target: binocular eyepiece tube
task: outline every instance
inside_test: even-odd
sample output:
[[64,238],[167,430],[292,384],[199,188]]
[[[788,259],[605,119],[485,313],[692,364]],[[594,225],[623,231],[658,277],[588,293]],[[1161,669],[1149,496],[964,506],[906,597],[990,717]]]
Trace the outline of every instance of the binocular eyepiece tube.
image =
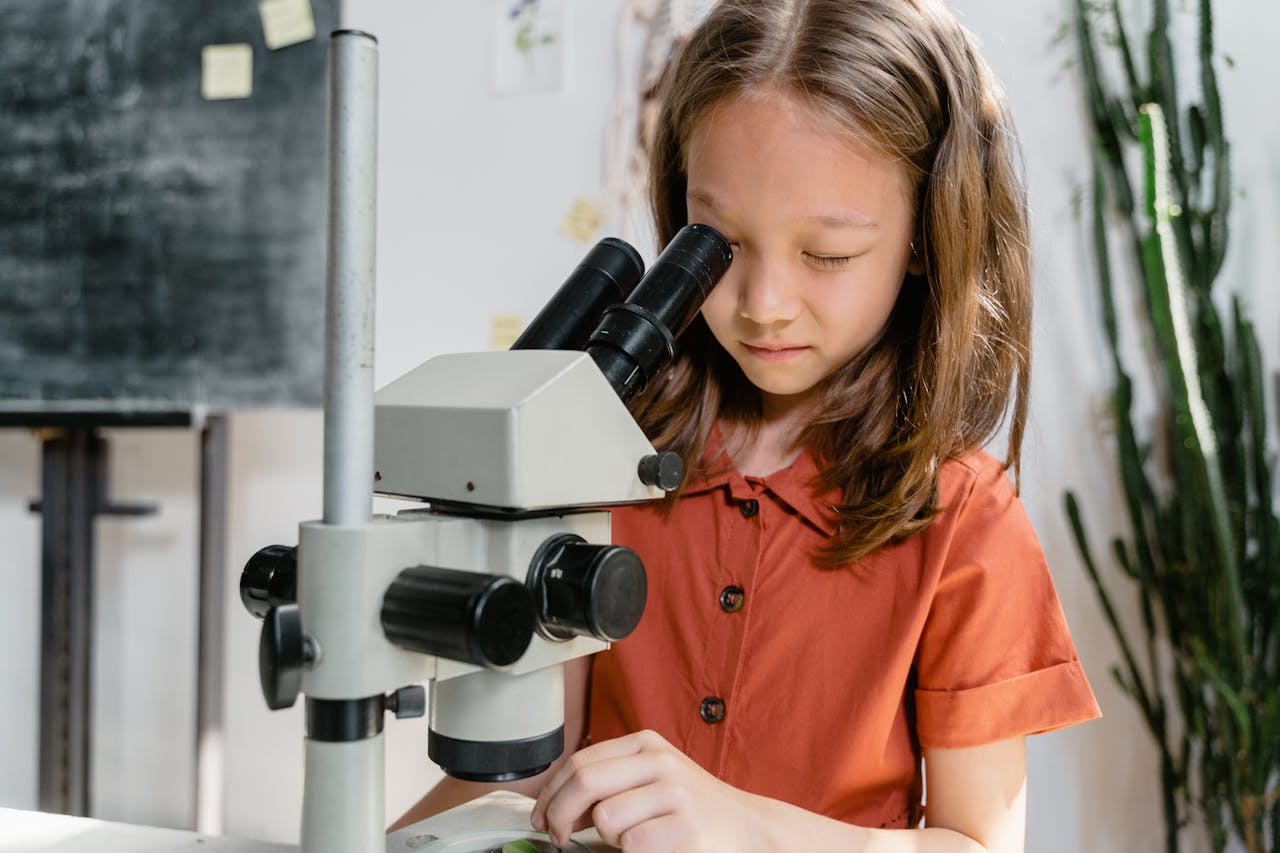
[[594,247],[511,348],[586,350],[624,402],[628,402],[673,359],[675,342],[732,262],[732,251],[725,238],[708,225],[690,224],[679,231],[646,274],[638,252],[622,240],[607,237]]
[[512,350],[544,349],[557,350],[582,350],[606,307],[629,297],[644,273],[643,259],[635,249],[623,240],[609,237],[603,239],[591,249],[552,298],[511,346]]
[[728,243],[717,231],[706,225],[690,224],[679,231],[626,300],[608,307],[588,341],[586,349],[622,400],[626,402],[643,389],[674,356],[675,341],[692,319],[732,261],[732,250]]

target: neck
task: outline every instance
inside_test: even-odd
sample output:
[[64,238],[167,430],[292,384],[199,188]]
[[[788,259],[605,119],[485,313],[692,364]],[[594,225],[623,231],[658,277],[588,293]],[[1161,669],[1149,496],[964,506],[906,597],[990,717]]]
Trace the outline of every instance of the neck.
[[762,395],[762,420],[754,432],[742,425],[722,424],[721,428],[726,450],[739,472],[745,476],[765,476],[787,467],[797,458],[802,449],[795,445],[809,410],[807,401],[795,398],[784,398]]

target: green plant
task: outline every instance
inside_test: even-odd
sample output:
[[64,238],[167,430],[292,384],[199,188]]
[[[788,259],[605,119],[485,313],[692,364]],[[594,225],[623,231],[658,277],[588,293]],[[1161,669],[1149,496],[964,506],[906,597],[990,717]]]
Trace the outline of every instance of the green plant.
[[[1082,558],[1124,659],[1112,674],[1136,703],[1158,747],[1167,851],[1179,850],[1179,830],[1190,821],[1203,821],[1215,852],[1235,837],[1252,853],[1280,848],[1280,529],[1273,492],[1274,459],[1268,450],[1263,371],[1255,332],[1238,299],[1231,300],[1230,335],[1225,334],[1212,291],[1225,257],[1232,192],[1229,154],[1214,67],[1211,0],[1198,0],[1199,101],[1190,103],[1178,93],[1169,0],[1152,0],[1144,62],[1132,47],[1123,10],[1116,1],[1073,0],[1078,61],[1085,80],[1093,143],[1092,229],[1105,329],[1116,379],[1111,398],[1118,468],[1130,533],[1111,542],[1114,561],[1136,587],[1144,648],[1134,648],[1133,628],[1122,623],[1092,555],[1077,499],[1068,492],[1065,507]],[[1113,286],[1112,224],[1118,224],[1144,291],[1151,339],[1144,341],[1158,418],[1148,435],[1135,428],[1133,381],[1123,362]],[[1120,93],[1111,92],[1100,60],[1109,57],[1126,82]],[[1139,197],[1129,173],[1140,163],[1143,187]]]

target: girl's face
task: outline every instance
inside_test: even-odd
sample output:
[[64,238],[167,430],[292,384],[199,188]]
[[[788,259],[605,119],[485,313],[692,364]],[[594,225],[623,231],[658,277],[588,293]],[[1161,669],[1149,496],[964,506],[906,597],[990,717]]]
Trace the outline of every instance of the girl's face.
[[718,105],[695,126],[688,145],[688,220],[717,228],[734,247],[734,262],[703,305],[702,313],[712,333],[762,394],[766,416],[793,411],[808,402],[815,386],[868,346],[885,326],[907,272],[920,273],[909,246],[914,232],[914,214],[905,173],[899,165],[857,143],[784,94],[772,90]]

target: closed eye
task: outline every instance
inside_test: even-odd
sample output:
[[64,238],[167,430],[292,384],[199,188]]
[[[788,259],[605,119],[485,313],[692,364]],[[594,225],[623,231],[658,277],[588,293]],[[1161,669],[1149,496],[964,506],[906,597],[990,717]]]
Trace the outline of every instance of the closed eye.
[[839,269],[848,265],[853,256],[838,256],[818,255],[810,253],[804,253],[807,258],[818,267],[826,269]]

